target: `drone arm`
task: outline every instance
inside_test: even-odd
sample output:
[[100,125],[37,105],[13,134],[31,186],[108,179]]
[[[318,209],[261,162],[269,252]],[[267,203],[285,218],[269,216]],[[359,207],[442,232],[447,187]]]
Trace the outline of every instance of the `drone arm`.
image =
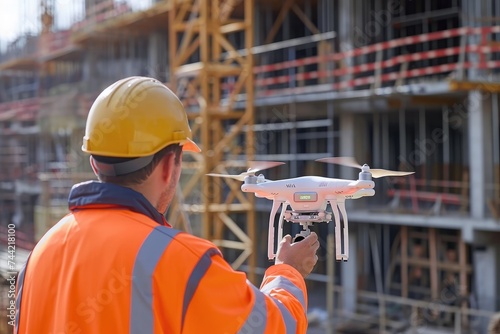
[[274,247],[274,234],[275,236],[274,224],[275,216],[281,203],[275,200],[274,199],[270,215],[269,221],[268,242],[268,256],[269,260],[273,260],[275,258]]

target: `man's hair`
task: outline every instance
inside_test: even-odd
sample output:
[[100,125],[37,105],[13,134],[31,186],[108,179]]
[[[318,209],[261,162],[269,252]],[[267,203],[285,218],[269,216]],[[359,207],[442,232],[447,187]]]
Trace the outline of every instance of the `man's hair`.
[[[172,144],[155,153],[151,162],[144,167],[131,173],[117,176],[110,176],[104,175],[98,171],[97,176],[100,181],[122,185],[136,185],[145,181],[152,173],[155,168],[163,158],[170,154],[175,154],[175,164],[179,164],[182,150],[182,146],[176,144]],[[119,158],[99,156],[97,155],[91,155],[95,160],[102,163],[111,164],[120,163],[135,159],[133,158]]]

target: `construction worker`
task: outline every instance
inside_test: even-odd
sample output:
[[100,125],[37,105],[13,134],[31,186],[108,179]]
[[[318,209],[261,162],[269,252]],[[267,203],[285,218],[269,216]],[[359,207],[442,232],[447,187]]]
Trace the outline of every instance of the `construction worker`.
[[98,96],[89,112],[82,149],[89,154],[92,167],[99,180],[74,185],[69,196],[70,213],[49,230],[35,247],[18,279],[16,333],[197,333],[306,333],[307,292],[304,279],[312,270],[317,260],[316,252],[319,246],[317,235],[313,233],[300,242],[292,243],[288,235],[279,244],[275,264],[267,269],[260,290],[248,282],[244,273],[234,271],[211,242],[174,229],[166,222],[164,215],[173,197],[180,176],[182,151],[201,151],[192,140],[185,111],[180,101],[169,89],[155,79],[132,76],[114,83]]

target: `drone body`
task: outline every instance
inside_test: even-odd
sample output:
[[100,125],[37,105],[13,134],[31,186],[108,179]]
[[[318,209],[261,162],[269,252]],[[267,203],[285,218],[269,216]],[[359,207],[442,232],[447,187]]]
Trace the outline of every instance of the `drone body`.
[[356,181],[315,176],[306,176],[294,178],[273,181],[264,179],[263,176],[248,176],[241,187],[242,192],[254,192],[257,197],[288,203],[295,212],[307,212],[325,210],[328,201],[339,199],[350,199],[359,198],[365,196],[372,196],[376,193],[373,189],[375,185],[373,181],[358,180]]
[[[268,180],[262,175],[254,175],[258,171],[284,164],[280,162],[248,162],[251,166],[247,171],[238,175],[216,174],[207,174],[218,177],[233,178],[244,182],[241,187],[242,192],[254,192],[256,197],[265,198],[273,201],[269,222],[268,247],[268,256],[270,260],[275,259],[275,217],[281,205],[278,227],[278,242],[283,236],[283,220],[302,225],[302,231],[295,236],[294,241],[299,241],[310,233],[309,227],[314,223],[327,222],[332,221],[332,213],[335,223],[336,259],[347,261],[349,248],[348,237],[348,221],[344,202],[348,199],[356,199],[367,196],[375,196],[375,184],[371,179],[386,176],[402,176],[412,174],[412,172],[391,171],[380,169],[372,169],[367,165],[360,166],[352,157],[338,157],[336,158],[327,158],[316,160],[322,162],[333,163],[362,169],[357,180],[338,179],[315,176],[307,176],[278,180]],[[333,212],[326,211],[329,204]]]

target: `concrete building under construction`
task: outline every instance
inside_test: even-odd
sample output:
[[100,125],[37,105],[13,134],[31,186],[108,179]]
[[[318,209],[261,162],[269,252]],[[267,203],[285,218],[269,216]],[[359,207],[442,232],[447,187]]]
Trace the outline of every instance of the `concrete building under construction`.
[[282,161],[287,164],[262,172],[271,180],[310,175],[357,179],[358,170],[314,162],[323,157],[350,156],[373,167],[416,172],[410,177],[376,179],[376,196],[348,201],[350,260],[337,263],[332,255],[334,223],[314,226],[322,242],[320,261],[309,279],[311,331],[330,333],[403,333],[418,329],[426,333],[484,333],[492,313],[500,308],[500,199],[500,0],[383,1],[379,0],[299,0],[268,1],[256,0],[77,0],[69,2],[24,0],[24,6],[39,6],[37,16],[23,19],[37,22],[31,31],[23,31],[0,52],[0,227],[5,248],[8,225],[16,224],[17,248],[29,251],[45,231],[67,212],[66,196],[74,183],[94,178],[85,155],[80,152],[86,116],[95,97],[111,83],[126,76],[143,75],[157,78],[175,91],[187,109],[195,137],[204,152],[184,156],[182,183],[169,213],[169,221],[175,226],[214,241],[236,269],[245,270],[255,282],[267,265],[267,225],[272,202],[241,192],[239,181],[207,177],[207,173],[242,173],[250,160]]

